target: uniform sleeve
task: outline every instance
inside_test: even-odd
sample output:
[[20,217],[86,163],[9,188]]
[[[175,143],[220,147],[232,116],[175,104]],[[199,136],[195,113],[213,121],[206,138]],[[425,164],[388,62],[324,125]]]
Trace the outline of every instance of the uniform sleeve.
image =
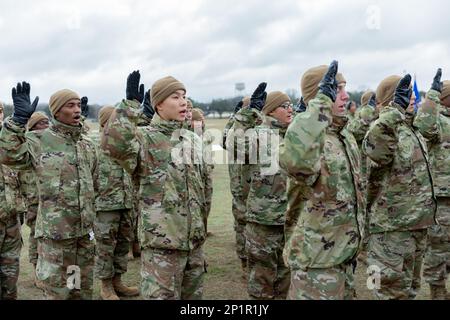
[[440,93],[434,90],[430,90],[427,94],[426,98],[424,102],[419,109],[414,121],[414,125],[419,131],[423,136],[431,142],[437,142],[441,139],[439,127],[438,123],[440,104]]
[[137,168],[140,146],[137,135],[137,124],[139,120],[139,105],[137,102],[128,100],[123,100],[115,110],[111,116],[104,129],[101,139],[101,149],[106,151],[110,157],[117,161],[131,176]]
[[381,113],[379,118],[372,125],[363,141],[363,152],[378,165],[383,166],[387,165],[392,162],[395,154],[398,142],[398,137],[396,132],[396,128],[403,120],[402,114],[397,109],[392,109]]
[[369,128],[371,123],[375,118],[375,110],[371,107],[366,105],[362,107],[353,120],[351,120],[347,127],[348,131],[352,133],[359,145],[363,140]]
[[222,141],[222,148],[225,149],[226,149],[226,144],[228,133],[232,126],[233,126],[234,120],[234,116],[235,115],[231,116],[227,123],[223,132]]
[[324,146],[325,136],[327,127],[331,124],[332,120],[331,110],[332,100],[323,94],[319,93],[314,99],[309,102],[307,111],[296,116],[287,130],[284,140],[280,146],[280,165],[289,175],[298,179],[315,175],[320,172],[320,161]]
[[0,163],[1,163],[17,170],[21,170],[32,169],[33,165],[33,157],[36,153],[37,138],[36,138],[31,134],[26,132],[24,127],[17,124],[11,118],[7,118],[0,133]]
[[260,112],[253,108],[243,108],[234,116],[234,123],[231,129],[229,130],[226,142],[228,151],[234,151],[238,158],[245,163],[249,163],[249,155],[256,155],[256,151],[257,145],[257,138],[256,131],[250,130],[256,127],[262,121],[262,116]]

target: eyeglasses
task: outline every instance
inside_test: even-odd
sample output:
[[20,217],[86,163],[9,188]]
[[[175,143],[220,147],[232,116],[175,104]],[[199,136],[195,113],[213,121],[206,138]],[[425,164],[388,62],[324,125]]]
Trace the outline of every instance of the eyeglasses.
[[281,103],[280,107],[286,110],[290,108],[292,109],[293,108],[293,104],[290,102],[286,102],[282,104]]

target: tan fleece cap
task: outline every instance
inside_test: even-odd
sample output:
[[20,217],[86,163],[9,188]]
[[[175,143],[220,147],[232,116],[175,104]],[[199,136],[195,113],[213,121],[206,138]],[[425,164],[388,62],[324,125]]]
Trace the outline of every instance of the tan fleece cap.
[[362,95],[361,100],[361,106],[363,106],[367,105],[369,101],[371,98],[375,93],[374,91],[369,90],[367,91]]
[[194,108],[192,111],[192,121],[203,121],[204,119],[203,111],[202,110],[198,108]]
[[101,108],[98,113],[98,118],[100,127],[104,127],[107,122],[111,116],[114,111],[115,108],[114,107],[110,105],[106,105]]
[[[319,84],[323,77],[327,71],[329,66],[322,65],[315,67],[311,68],[304,73],[301,79],[301,89],[303,98],[305,103],[308,104],[311,99],[315,98],[319,90]],[[341,73],[337,73],[336,78],[338,84],[345,83],[347,82]]]
[[446,80],[444,81],[443,82],[443,86],[441,94],[441,99],[445,99],[446,97],[450,95],[450,80]]
[[378,86],[376,92],[376,97],[377,103],[379,103],[383,106],[387,106],[392,100],[393,102],[395,90],[398,84],[401,79],[401,77],[396,75],[392,75],[381,81],[381,82]]
[[288,95],[280,91],[273,91],[268,94],[267,97],[265,104],[262,110],[262,112],[266,115],[268,115],[282,104],[286,102],[290,102],[290,99]]
[[31,130],[39,121],[44,120],[49,120],[46,114],[42,112],[34,112],[27,122],[27,130]]
[[172,94],[178,90],[182,90],[186,92],[185,86],[178,80],[171,76],[168,76],[163,78],[156,81],[153,85],[151,89],[151,100],[153,108],[156,110],[156,106],[162,102]]
[[63,89],[56,92],[50,97],[49,106],[50,111],[53,116],[69,101],[73,99],[77,99],[80,100],[80,99],[79,95],[75,92],[71,90],[67,89]]

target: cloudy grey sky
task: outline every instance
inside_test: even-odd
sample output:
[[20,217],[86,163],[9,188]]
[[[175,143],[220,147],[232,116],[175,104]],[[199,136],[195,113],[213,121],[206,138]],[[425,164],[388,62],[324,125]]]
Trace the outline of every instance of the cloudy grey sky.
[[374,88],[381,79],[391,74],[416,73],[420,89],[427,90],[437,67],[443,67],[444,78],[450,79],[450,5],[447,1],[429,0],[390,1],[380,0],[317,0],[313,1],[289,0],[266,1],[256,0],[188,0],[117,1],[113,0],[60,1],[46,0],[34,1],[0,0],[0,101],[11,102],[11,88],[18,81],[26,80],[32,84],[32,95],[39,95],[42,102],[47,102],[53,92],[62,88],[69,88],[89,97],[92,103],[115,103],[123,97],[126,78],[129,72],[139,69],[147,89],[160,77],[172,75],[184,82],[192,98],[205,102],[215,97],[229,97],[235,94],[234,86],[235,82],[245,82],[249,94],[260,81],[268,81],[268,90],[299,89],[300,75],[309,67],[328,63],[333,59],[339,60],[339,67],[347,79],[349,90]]

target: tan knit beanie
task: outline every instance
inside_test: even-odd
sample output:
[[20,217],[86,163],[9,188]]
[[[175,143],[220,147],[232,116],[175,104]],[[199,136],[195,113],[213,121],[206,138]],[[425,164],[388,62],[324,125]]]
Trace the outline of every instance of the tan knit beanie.
[[402,77],[396,75],[392,75],[381,81],[381,82],[378,86],[376,92],[376,97],[377,103],[381,104],[382,106],[386,106],[392,101],[393,101],[395,90],[398,84]]
[[290,102],[290,99],[288,95],[280,91],[273,91],[268,94],[267,97],[265,104],[262,110],[262,112],[266,115],[268,115],[282,104],[286,102]]
[[369,90],[367,91],[362,95],[361,100],[361,106],[363,106],[367,105],[369,101],[375,93],[374,91]]
[[[315,98],[319,90],[319,84],[323,77],[327,71],[329,66],[322,65],[315,67],[311,68],[304,73],[301,79],[301,88],[303,99],[307,105],[311,99]],[[338,84],[345,83],[347,82],[341,73],[337,73],[336,78]]]
[[49,120],[46,114],[42,112],[34,112],[29,119],[27,123],[27,130],[31,130],[39,121],[44,120]]
[[54,93],[50,98],[49,104],[49,108],[53,117],[54,117],[57,112],[69,101],[73,99],[77,99],[80,100],[80,99],[79,95],[75,92],[71,90],[67,89],[63,89]]
[[444,99],[450,95],[450,80],[447,80],[443,81],[443,86],[440,98],[443,100]]
[[101,108],[98,113],[98,118],[100,127],[104,127],[107,122],[111,116],[114,111],[115,108],[113,106],[107,105]]
[[194,108],[193,110],[192,108],[192,121],[203,121],[204,119],[203,111],[202,110],[198,108]]
[[156,81],[153,85],[151,89],[151,100],[153,108],[156,110],[156,106],[163,102],[167,98],[172,94],[178,90],[182,90],[186,92],[185,86],[175,78],[170,76],[168,76],[163,78]]

